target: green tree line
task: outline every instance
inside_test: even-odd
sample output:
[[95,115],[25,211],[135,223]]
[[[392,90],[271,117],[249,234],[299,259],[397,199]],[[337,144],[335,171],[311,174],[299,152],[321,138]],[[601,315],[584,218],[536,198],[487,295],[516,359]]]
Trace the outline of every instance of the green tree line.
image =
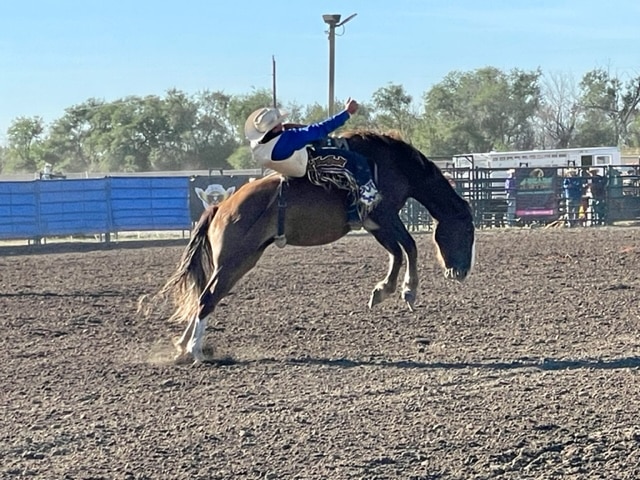
[[[475,152],[602,146],[640,147],[640,76],[624,81],[601,68],[587,72],[579,82],[562,75],[543,75],[540,70],[524,71],[517,69],[507,72],[490,66],[467,72],[453,71],[415,100],[400,84],[389,84],[376,90],[370,99],[363,102],[358,115],[349,123],[348,128],[364,128],[381,132],[393,130],[428,155],[436,157]],[[228,95],[221,91],[204,91],[191,95],[173,88],[163,96],[131,96],[110,102],[94,99],[67,108],[63,116],[46,125],[40,117],[19,117],[12,122],[6,133],[8,143],[0,148],[0,173],[35,172],[49,162],[57,172],[128,172],[244,168],[255,168],[243,131],[244,121],[253,110],[273,104],[272,93],[266,89],[257,89],[243,95]],[[277,103],[289,111],[291,121],[301,123],[319,121],[327,116],[327,108],[318,104]]]

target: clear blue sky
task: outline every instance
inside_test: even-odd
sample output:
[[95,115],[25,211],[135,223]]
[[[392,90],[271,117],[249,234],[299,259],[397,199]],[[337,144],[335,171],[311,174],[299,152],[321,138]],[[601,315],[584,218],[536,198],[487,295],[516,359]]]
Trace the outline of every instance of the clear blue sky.
[[367,102],[375,90],[390,83],[402,84],[418,104],[423,93],[453,70],[468,71],[491,65],[506,71],[516,68],[531,70],[540,67],[545,74],[572,75],[577,81],[586,72],[601,66],[623,79],[640,75],[640,1],[636,0],[453,0],[446,2],[439,0],[324,0],[320,1],[190,0],[174,1],[156,0],[6,0],[0,6],[0,143],[6,143],[6,128],[18,116],[40,116],[48,123],[64,114],[64,109],[95,97],[109,102],[129,95],[162,95],[172,87],[190,94],[206,89],[235,94],[250,93],[253,88],[272,88],[272,55],[276,59],[277,96],[282,102],[328,103],[328,39],[322,13],[340,13],[343,19],[355,12],[357,16],[336,33],[336,96],[342,99],[349,96]]

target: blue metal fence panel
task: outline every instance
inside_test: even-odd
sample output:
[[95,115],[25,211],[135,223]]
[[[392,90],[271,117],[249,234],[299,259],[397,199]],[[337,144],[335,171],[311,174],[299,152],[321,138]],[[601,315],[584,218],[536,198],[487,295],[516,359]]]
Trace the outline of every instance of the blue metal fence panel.
[[15,239],[35,238],[39,236],[38,201],[37,191],[40,182],[34,181],[29,182],[4,182],[0,183],[0,239],[4,240]]
[[110,194],[112,210],[112,231],[163,230],[188,230],[191,226],[189,203],[189,179],[185,177],[149,177],[145,178],[119,177],[111,177]]
[[108,179],[83,179],[52,181],[43,181],[40,185],[40,219],[41,237],[51,236],[106,233],[110,230],[110,218],[107,183]]
[[169,230],[187,230],[191,228],[189,201],[189,177],[113,177],[107,178],[19,182],[0,182],[0,240],[19,239],[36,239],[55,236],[106,233],[122,231]]

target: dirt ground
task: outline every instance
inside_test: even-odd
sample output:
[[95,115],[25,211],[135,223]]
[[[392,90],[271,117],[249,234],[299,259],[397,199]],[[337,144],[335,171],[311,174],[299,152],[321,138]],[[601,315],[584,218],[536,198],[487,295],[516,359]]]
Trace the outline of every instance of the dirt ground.
[[225,362],[195,366],[171,364],[171,340],[182,328],[167,322],[169,307],[158,305],[148,319],[136,313],[139,297],[156,293],[175,266],[186,242],[124,242],[108,248],[87,244],[0,248],[0,327],[3,333],[0,354],[0,478],[5,479],[421,479],[640,479],[640,229],[607,227],[588,229],[479,231],[476,268],[464,284],[447,281],[436,263],[429,234],[415,234],[420,252],[421,284],[416,313],[409,312],[398,296],[369,311],[366,305],[371,289],[387,270],[387,255],[370,236],[352,235],[326,247],[271,249],[219,307],[206,341]]

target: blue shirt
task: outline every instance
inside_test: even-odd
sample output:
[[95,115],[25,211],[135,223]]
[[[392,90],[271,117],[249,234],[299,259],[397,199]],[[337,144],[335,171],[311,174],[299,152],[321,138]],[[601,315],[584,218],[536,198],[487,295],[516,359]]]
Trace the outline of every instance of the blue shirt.
[[308,144],[325,138],[332,132],[346,123],[350,116],[347,110],[345,110],[321,122],[298,128],[293,128],[285,130],[279,135],[276,143],[273,148],[272,155],[272,160],[283,160],[292,156],[295,151],[305,148]]
[[563,180],[563,186],[564,190],[565,198],[575,200],[581,199],[583,191],[582,179],[578,177],[568,177]]

